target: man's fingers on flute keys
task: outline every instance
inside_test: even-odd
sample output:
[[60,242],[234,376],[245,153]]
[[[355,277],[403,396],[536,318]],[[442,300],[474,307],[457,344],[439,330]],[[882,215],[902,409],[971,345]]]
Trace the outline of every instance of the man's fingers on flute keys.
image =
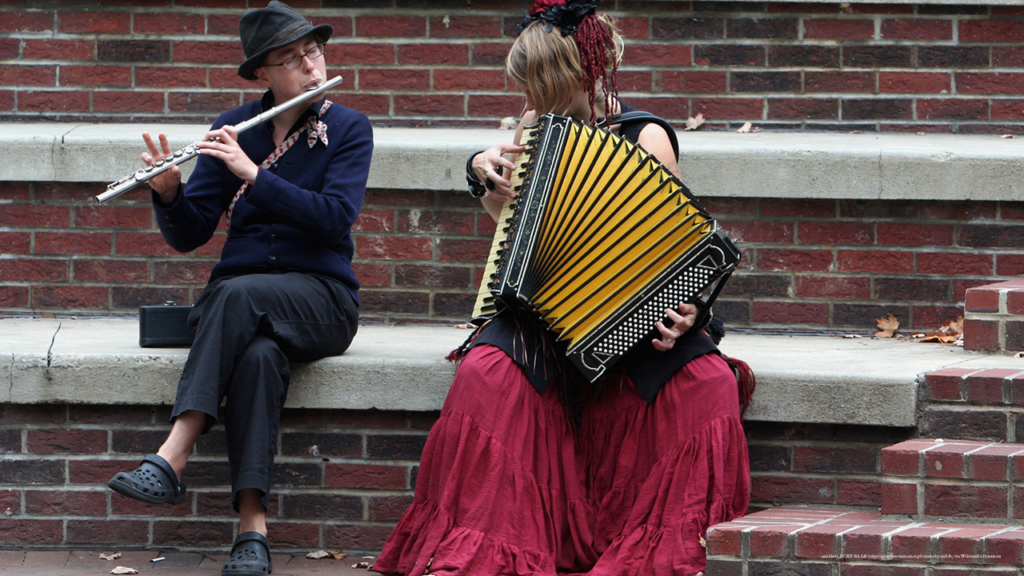
[[162,151],[164,157],[170,157],[174,154],[170,146],[168,136],[164,133],[159,133],[159,139]]

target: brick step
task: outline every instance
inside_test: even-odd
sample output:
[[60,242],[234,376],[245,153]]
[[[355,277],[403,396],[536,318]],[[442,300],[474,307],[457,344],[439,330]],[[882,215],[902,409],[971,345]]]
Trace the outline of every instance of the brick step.
[[761,511],[709,529],[706,540],[708,557],[707,576],[731,576],[745,574],[840,574],[847,576],[892,575],[962,576],[969,573],[997,576],[1018,574],[1016,567],[1024,566],[1024,525],[965,524],[893,520],[877,511],[837,508],[787,506]]
[[1024,278],[970,288],[965,293],[964,348],[970,350],[998,350],[1017,351],[1024,350]]
[[1024,518],[1024,444],[996,443],[978,441],[913,439],[881,450],[881,469],[883,476],[881,514],[906,515],[917,521],[924,521],[943,518],[970,518],[976,521],[1005,522]]

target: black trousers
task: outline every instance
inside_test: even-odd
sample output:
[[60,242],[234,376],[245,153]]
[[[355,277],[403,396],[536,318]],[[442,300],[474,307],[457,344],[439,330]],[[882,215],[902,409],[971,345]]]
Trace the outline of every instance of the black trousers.
[[262,504],[267,507],[280,418],[290,380],[290,362],[307,362],[342,353],[347,349],[357,330],[358,310],[347,288],[339,282],[314,275],[292,272],[279,274],[250,274],[220,278],[209,284],[197,301],[188,321],[196,336],[180,380],[171,421],[189,409],[206,413],[205,433],[216,421],[221,400],[225,399],[224,419],[231,475],[233,507],[238,511],[238,491],[254,487],[262,492]]

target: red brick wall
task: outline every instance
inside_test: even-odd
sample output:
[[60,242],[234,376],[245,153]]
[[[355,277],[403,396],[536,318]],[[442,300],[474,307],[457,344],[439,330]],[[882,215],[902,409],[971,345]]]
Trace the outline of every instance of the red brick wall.
[[706,199],[702,200],[744,250],[743,269],[732,277],[714,311],[728,323],[740,326],[804,326],[816,329],[874,329],[874,319],[893,313],[905,329],[932,330],[962,314],[966,289],[987,283],[989,278],[1013,278],[1024,273],[1024,205],[1014,202],[888,201],[797,199],[761,199]]
[[[604,0],[602,9],[620,17],[628,42],[619,86],[622,96],[677,123],[702,112],[711,127],[736,127],[748,120],[767,128],[846,130],[895,130],[976,132],[1017,131],[1024,122],[1024,45],[1024,8],[1014,7],[772,2],[716,2]],[[198,0],[58,3],[6,0],[0,4],[0,120],[123,120],[208,121],[221,111],[257,96],[251,85],[237,77],[234,69],[243,57],[237,41],[237,20],[246,9],[266,4],[261,0]],[[499,118],[518,114],[523,102],[503,76],[502,60],[527,1],[482,0],[392,0],[384,3],[338,0],[293,0],[313,21],[332,24],[337,32],[326,56],[332,71],[347,78],[335,100],[367,113],[375,122],[400,125],[493,125]]]
[[[880,201],[704,198],[704,202],[744,250],[743,268],[732,277],[714,311],[732,326],[807,328],[817,330],[874,331],[874,319],[892,312],[906,329],[930,330],[961,314],[966,288],[1024,275],[1024,204],[1006,202]],[[166,245],[155,225],[147,193],[136,191],[99,207],[91,199],[105,184],[0,183],[0,234],[0,313],[134,313],[139,305],[194,302],[218,258],[225,235],[223,225],[209,245],[183,256]],[[463,322],[469,317],[493,236],[494,223],[466,193],[407,190],[369,190],[354,235],[356,247],[354,266],[362,284],[363,319],[390,322]]]
[[[230,507],[230,480],[222,425],[201,438],[183,476],[190,492],[185,503],[171,507],[153,507],[112,493],[104,485],[117,472],[134,468],[143,455],[156,451],[168,432],[169,408],[94,406],[34,406],[1,404],[0,416],[0,545],[34,547],[109,545],[139,547],[147,545],[205,549],[228,547],[237,516]],[[421,450],[437,413],[415,413],[331,410],[286,410],[282,420],[269,513],[271,540],[280,548],[314,549],[379,550],[401,514],[411,502]]]
[[756,510],[782,504],[859,506],[881,506],[883,477],[881,463],[881,450],[916,435],[914,428],[893,428],[874,426],[756,422],[744,422],[749,449],[752,482],[751,495],[751,509]]
[[[236,516],[230,509],[230,484],[222,425],[201,438],[183,477],[190,490],[186,503],[172,507],[151,507],[111,493],[104,485],[116,472],[133,468],[144,455],[157,449],[168,432],[168,407],[64,405],[39,406],[0,404],[0,546],[46,547],[119,544],[126,547],[165,546],[198,549],[223,548],[229,544]],[[269,514],[271,540],[277,548],[306,550],[318,547],[349,550],[378,550],[412,499],[422,447],[437,412],[419,413],[305,409],[284,411]],[[880,450],[910,437],[912,430],[859,426],[803,425],[746,422],[752,472],[752,509],[784,503],[880,506],[881,500]]]
[[[153,305],[172,300],[180,304],[194,303],[218,259],[226,234],[223,223],[209,244],[191,253],[180,255],[167,245],[155,224],[148,191],[133,191],[109,204],[98,206],[91,198],[106,184],[0,183],[0,313],[134,313],[140,305]],[[355,271],[363,285],[361,313],[365,321],[464,322],[469,318],[496,225],[469,194],[399,190],[369,190],[354,234],[356,245]]]

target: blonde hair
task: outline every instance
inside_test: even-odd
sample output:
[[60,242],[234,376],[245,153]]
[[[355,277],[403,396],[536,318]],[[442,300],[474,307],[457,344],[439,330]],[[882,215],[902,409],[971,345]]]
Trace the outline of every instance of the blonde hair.
[[[563,36],[557,26],[547,30],[548,23],[537,19],[528,25],[514,42],[506,59],[506,73],[520,88],[529,92],[536,106],[537,115],[560,112],[568,108],[577,90],[581,89],[589,93],[593,102],[596,87],[587,82],[581,60],[580,50],[573,35]],[[621,60],[624,43],[613,19],[605,14],[597,14],[598,21],[607,32],[611,41],[604,46],[605,72],[616,70]],[[602,90],[606,96],[612,88],[602,84]]]

